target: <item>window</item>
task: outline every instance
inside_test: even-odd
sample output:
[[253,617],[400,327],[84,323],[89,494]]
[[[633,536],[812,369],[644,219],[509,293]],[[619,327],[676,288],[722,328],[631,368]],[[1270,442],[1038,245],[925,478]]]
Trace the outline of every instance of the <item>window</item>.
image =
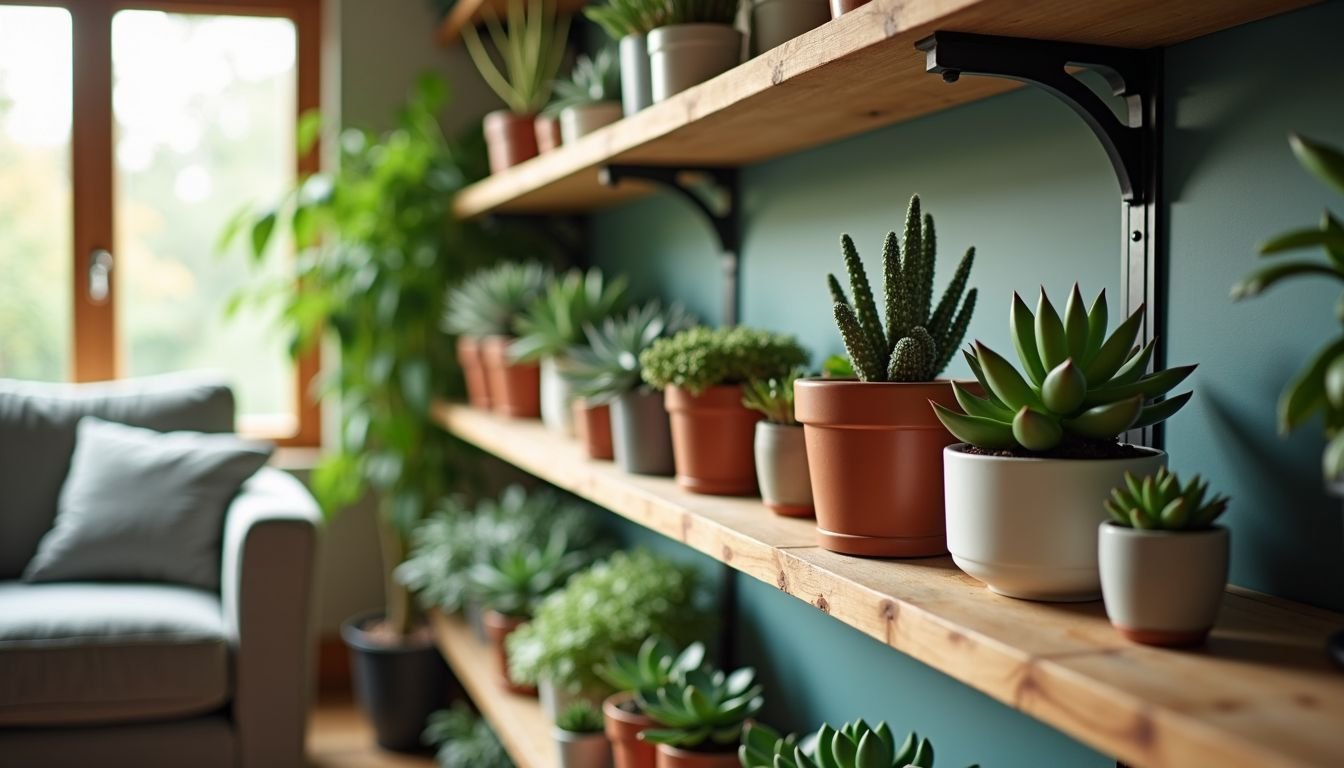
[[224,318],[228,299],[252,278],[242,243],[231,254],[216,253],[216,240],[226,221],[245,203],[273,200],[316,160],[295,157],[294,128],[298,113],[317,105],[318,0],[147,0],[79,0],[21,5],[0,0],[0,376],[86,381],[197,368],[221,369],[232,380],[239,403],[240,430],[297,444],[316,444],[319,417],[306,392],[317,361],[292,362],[272,319],[253,312]]

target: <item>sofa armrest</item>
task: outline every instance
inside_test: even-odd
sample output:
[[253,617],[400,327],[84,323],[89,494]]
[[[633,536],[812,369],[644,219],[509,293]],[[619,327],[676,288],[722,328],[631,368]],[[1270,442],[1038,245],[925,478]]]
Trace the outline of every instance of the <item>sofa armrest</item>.
[[314,609],[315,563],[320,512],[311,495],[297,479],[279,470],[264,468],[246,482],[226,513],[221,578],[221,601],[233,651],[233,682],[232,711],[238,742],[239,765],[249,768],[268,766],[295,766],[304,764],[305,733],[310,693],[310,656]]

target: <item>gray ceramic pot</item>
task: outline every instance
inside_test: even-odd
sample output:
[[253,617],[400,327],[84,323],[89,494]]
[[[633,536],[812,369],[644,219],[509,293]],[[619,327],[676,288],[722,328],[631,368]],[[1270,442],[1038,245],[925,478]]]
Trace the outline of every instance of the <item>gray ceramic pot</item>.
[[751,51],[754,56],[774,48],[830,20],[831,12],[827,0],[754,0],[751,7]]
[[654,29],[649,33],[648,42],[653,102],[660,102],[673,95],[712,78],[736,66],[740,62],[742,38],[740,33],[729,24],[675,24]]
[[629,35],[619,40],[619,52],[623,110],[625,115],[631,115],[651,105],[652,101],[650,66],[646,35]]
[[624,471],[635,474],[670,476],[674,474],[674,465],[669,418],[662,393],[641,388],[616,398],[611,404],[611,422],[614,456],[617,463]]
[[559,115],[563,144],[569,144],[577,141],[584,136],[621,119],[622,115],[622,105],[614,101],[602,101],[577,105],[564,108]]
[[561,714],[576,703],[587,702],[596,710],[600,711],[604,700],[610,690],[594,691],[583,689],[573,689],[553,683],[550,679],[540,679],[538,683],[538,697],[542,708],[551,722],[556,722]]
[[762,421],[757,423],[754,441],[755,464],[759,487],[765,505],[777,514],[796,517],[810,517],[814,515],[813,502],[803,426],[799,425],[785,425]]
[[577,733],[555,728],[553,733],[559,749],[560,763],[561,768],[610,768],[612,760],[610,743],[604,733]]

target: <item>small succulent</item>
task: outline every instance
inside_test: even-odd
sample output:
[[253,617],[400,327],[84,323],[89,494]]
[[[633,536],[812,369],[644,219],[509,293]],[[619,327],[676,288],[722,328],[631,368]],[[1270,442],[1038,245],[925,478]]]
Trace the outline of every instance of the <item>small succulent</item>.
[[586,346],[572,346],[568,353],[571,364],[562,374],[574,384],[576,394],[595,404],[602,404],[642,386],[640,356],[656,339],[672,335],[696,325],[696,319],[680,303],[665,307],[654,301],[631,309],[625,315],[606,319],[600,326],[590,325],[585,328]]
[[600,270],[594,268],[584,272],[575,268],[549,284],[544,294],[532,304],[517,321],[518,339],[510,346],[509,355],[516,360],[529,361],[561,354],[582,339],[585,327],[603,321],[623,309],[626,302],[627,282],[624,275],[608,282]]
[[446,332],[456,335],[486,336],[493,335],[515,335],[518,318],[544,293],[547,284],[552,278],[552,271],[538,263],[531,262],[521,264],[507,263],[475,273],[448,292],[442,326]]
[[666,24],[668,6],[665,0],[608,0],[605,5],[590,5],[584,8],[584,14],[590,20],[598,24],[612,39],[617,40],[632,35],[641,35]]
[[801,743],[793,736],[780,737],[778,733],[762,725],[753,724],[745,731],[739,753],[739,760],[744,768],[933,768],[935,751],[927,738],[922,739],[914,732],[909,733],[901,745],[897,745],[892,732],[885,722],[871,728],[862,720],[844,724],[839,730],[823,724],[811,744]]
[[424,743],[437,748],[436,761],[441,768],[514,768],[514,764],[489,724],[463,704],[459,703],[449,710],[439,710],[429,716],[422,738]]
[[1206,499],[1209,484],[1197,474],[1184,486],[1176,475],[1163,466],[1155,474],[1139,480],[1131,473],[1126,472],[1124,485],[1111,490],[1111,498],[1104,501],[1105,508],[1115,524],[1138,529],[1155,529],[1179,531],[1208,529],[1226,509],[1229,501],[1224,495]]
[[[809,760],[812,756],[811,752],[799,743],[798,737],[794,733],[782,736],[778,732],[762,723],[752,722],[745,726],[738,752],[739,761],[742,768],[800,768],[800,760]],[[801,765],[809,765],[813,763],[801,763]]]
[[861,381],[931,382],[946,366],[964,336],[976,303],[977,290],[973,288],[963,298],[976,250],[969,248],[963,257],[936,308],[932,307],[933,281],[936,258],[936,239],[932,215],[922,214],[918,195],[911,197],[906,217],[903,245],[893,231],[888,233],[883,250],[885,330],[863,264],[849,235],[842,235],[841,246],[854,300],[852,304],[833,273],[827,276],[834,316],[853,367]]
[[1025,449],[1030,452],[1050,451],[1066,441],[1114,441],[1121,433],[1161,422],[1176,413],[1192,397],[1190,392],[1157,401],[1186,378],[1196,367],[1191,364],[1145,374],[1156,342],[1133,347],[1144,313],[1142,305],[1107,337],[1107,304],[1103,290],[1087,311],[1076,283],[1061,318],[1042,289],[1035,316],[1015,292],[1011,312],[1011,330],[1025,376],[1003,357],[977,341],[965,357],[986,395],[979,397],[957,383],[951,385],[963,413],[933,403],[940,421],[959,439],[985,450]]
[[556,725],[560,730],[575,733],[599,733],[603,730],[604,722],[602,713],[588,701],[573,703],[557,716]]
[[797,379],[807,374],[806,370],[800,367],[781,377],[753,380],[744,385],[743,405],[764,414],[768,422],[784,425],[792,425],[797,423],[794,413],[794,385]]
[[619,70],[615,56],[610,48],[603,48],[592,57],[580,54],[577,58],[569,80],[558,80],[554,85],[555,99],[543,110],[543,114],[558,115],[564,108],[620,99]]
[[729,674],[722,671],[696,668],[676,677],[666,685],[636,692],[636,700],[645,713],[662,726],[644,731],[639,737],[647,741],[688,749],[703,748],[727,750],[739,742],[745,722],[758,713],[763,706],[762,687],[756,682],[754,669],[742,668]]
[[618,691],[627,692],[656,689],[691,670],[702,667],[705,659],[705,646],[699,642],[692,643],[678,653],[666,639],[659,637],[648,637],[634,654],[616,652],[610,655],[606,662],[595,667],[594,671],[602,679]]
[[529,617],[543,598],[563,585],[570,576],[587,564],[591,556],[586,550],[571,551],[567,539],[563,534],[555,534],[543,548],[522,540],[503,547],[487,561],[473,565],[468,571],[474,596],[480,599],[487,607],[509,616]]
[[658,390],[674,385],[697,394],[714,385],[741,385],[753,380],[785,376],[792,370],[807,363],[808,353],[792,336],[739,326],[716,329],[697,327],[682,331],[674,336],[656,341],[640,355],[643,380]]

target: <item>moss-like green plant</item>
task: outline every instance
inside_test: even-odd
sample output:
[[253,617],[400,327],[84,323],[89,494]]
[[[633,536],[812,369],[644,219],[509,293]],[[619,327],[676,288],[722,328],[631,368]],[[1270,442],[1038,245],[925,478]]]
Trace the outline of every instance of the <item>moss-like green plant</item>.
[[642,384],[640,358],[641,353],[659,339],[696,325],[697,320],[678,303],[663,308],[656,300],[630,310],[626,315],[607,319],[598,327],[591,325],[585,328],[586,346],[571,347],[568,353],[571,364],[562,374],[574,384],[576,394],[595,404],[606,403],[621,395],[634,390]]
[[489,724],[475,713],[465,703],[459,703],[449,710],[439,710],[430,715],[422,737],[424,743],[437,748],[436,760],[440,768],[514,768],[514,764]]
[[559,714],[556,721],[556,726],[563,731],[586,734],[603,732],[604,724],[603,714],[589,702],[584,701],[572,704]]
[[661,637],[649,637],[641,644],[637,653],[613,652],[606,661],[593,668],[596,675],[619,692],[631,692],[662,687],[678,676],[690,670],[702,667],[705,659],[705,646],[700,642],[694,642],[679,651],[667,640]]
[[524,313],[545,293],[546,287],[553,279],[552,271],[540,264],[531,262],[522,264],[506,263],[474,273],[455,288],[449,290],[445,301],[446,309],[442,324],[444,330],[450,334],[476,336],[502,335],[511,336],[517,333],[517,323]]
[[470,56],[484,80],[512,112],[519,115],[535,114],[549,101],[553,82],[564,57],[570,17],[558,14],[553,0],[509,0],[506,23],[502,26],[491,4],[483,5],[482,18],[493,42],[505,62],[502,70],[490,56],[473,25],[463,25],[462,37]]
[[712,386],[744,384],[753,380],[783,377],[795,368],[807,364],[808,354],[793,336],[737,326],[729,328],[711,329],[704,327],[691,328],[666,339],[659,339],[640,355],[643,380],[658,390],[675,385],[697,395]]
[[885,323],[880,316],[867,275],[852,239],[846,233],[840,240],[853,298],[852,304],[833,273],[827,276],[834,316],[856,374],[862,381],[931,382],[946,366],[964,336],[976,303],[977,290],[973,288],[963,297],[974,258],[975,248],[968,248],[936,308],[932,306],[934,268],[936,260],[936,237],[932,215],[922,214],[918,195],[912,197],[907,211],[903,243],[898,242],[895,231],[887,233],[883,256]]
[[793,425],[797,423],[794,413],[794,385],[797,379],[807,374],[804,368],[797,368],[782,377],[751,381],[744,385],[743,405],[764,414],[768,422],[784,425]]
[[1120,433],[1161,422],[1178,411],[1190,398],[1191,392],[1157,401],[1186,378],[1196,368],[1193,364],[1145,374],[1156,342],[1133,347],[1144,314],[1141,306],[1107,337],[1107,307],[1104,290],[1087,310],[1076,283],[1061,318],[1042,288],[1035,315],[1015,293],[1011,311],[1012,334],[1025,375],[1000,355],[977,341],[965,358],[986,392],[983,398],[954,383],[954,394],[964,414],[934,403],[939,420],[959,439],[985,450],[1025,449],[1030,452],[1050,451],[1067,440],[1114,442]]
[[1224,495],[1206,499],[1209,484],[1197,475],[1183,486],[1177,475],[1162,467],[1153,475],[1139,479],[1127,471],[1123,486],[1113,489],[1110,499],[1105,500],[1104,506],[1112,521],[1119,525],[1140,529],[1157,529],[1173,531],[1207,530],[1226,509],[1229,501]]
[[605,5],[590,5],[584,8],[584,14],[590,20],[598,24],[612,39],[617,40],[630,35],[643,35],[656,28],[665,25],[668,12],[667,0],[609,0]]
[[628,282],[624,276],[608,281],[600,270],[593,268],[585,272],[575,269],[549,284],[544,295],[533,303],[517,321],[518,339],[510,346],[509,355],[516,360],[529,361],[561,354],[582,339],[585,327],[605,320],[625,308]]
[[756,682],[754,669],[742,668],[729,674],[719,670],[694,669],[676,677],[665,686],[636,692],[636,699],[644,712],[662,727],[645,730],[639,737],[649,742],[705,751],[732,750],[739,743],[745,722],[756,715],[764,704],[761,685]]
[[531,617],[542,599],[563,586],[571,575],[583,568],[591,560],[591,552],[571,549],[567,537],[558,533],[553,535],[543,548],[527,541],[513,542],[499,549],[487,561],[472,565],[468,572],[473,596],[479,599],[488,608],[512,617]]
[[591,57],[581,54],[577,58],[569,79],[557,81],[554,86],[555,99],[543,110],[543,114],[555,116],[568,107],[620,99],[620,74],[615,55],[610,48],[603,48]]

